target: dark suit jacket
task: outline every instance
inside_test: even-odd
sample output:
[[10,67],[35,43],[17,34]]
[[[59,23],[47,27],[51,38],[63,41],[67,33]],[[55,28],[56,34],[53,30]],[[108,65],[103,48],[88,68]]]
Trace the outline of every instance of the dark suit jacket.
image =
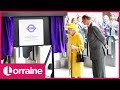
[[106,52],[106,50],[104,46],[106,43],[106,41],[104,35],[102,34],[98,25],[92,22],[91,22],[90,26],[88,28],[88,32],[87,37],[89,45],[90,51],[90,59],[93,60],[100,60],[104,59],[104,56],[107,55]]

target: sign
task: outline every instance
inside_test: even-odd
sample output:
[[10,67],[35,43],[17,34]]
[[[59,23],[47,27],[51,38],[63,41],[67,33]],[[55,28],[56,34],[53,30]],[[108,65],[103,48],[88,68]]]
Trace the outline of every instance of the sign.
[[43,27],[43,19],[20,19],[19,22],[19,44],[20,46],[24,46],[39,45],[43,45],[44,44],[44,40]]

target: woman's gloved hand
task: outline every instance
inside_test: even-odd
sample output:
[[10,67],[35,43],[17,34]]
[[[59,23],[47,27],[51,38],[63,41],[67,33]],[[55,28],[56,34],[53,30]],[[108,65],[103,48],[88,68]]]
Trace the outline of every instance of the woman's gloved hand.
[[74,45],[71,45],[71,49],[78,49],[78,47]]

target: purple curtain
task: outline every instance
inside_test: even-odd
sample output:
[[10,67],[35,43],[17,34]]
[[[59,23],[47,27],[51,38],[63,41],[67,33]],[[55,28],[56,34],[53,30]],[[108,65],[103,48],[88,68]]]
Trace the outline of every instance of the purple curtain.
[[11,17],[3,17],[2,20],[2,55],[7,56],[11,56],[12,55],[13,47],[14,31],[13,30],[13,18]]
[[64,17],[62,16],[52,16],[50,17],[51,21],[51,34],[53,49],[54,53],[61,52],[62,52],[62,53],[66,51],[65,35],[64,22]]

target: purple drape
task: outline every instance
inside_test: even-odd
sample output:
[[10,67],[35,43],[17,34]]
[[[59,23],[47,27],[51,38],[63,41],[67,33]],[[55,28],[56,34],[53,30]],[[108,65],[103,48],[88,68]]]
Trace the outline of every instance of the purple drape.
[[13,25],[13,18],[11,17],[3,17],[2,20],[2,55],[7,56],[11,56],[12,55],[13,45],[14,34]]
[[52,41],[53,49],[54,53],[61,52],[62,52],[62,53],[66,51],[65,35],[64,22],[64,17],[62,16],[52,16],[50,17],[51,21],[51,33]]

